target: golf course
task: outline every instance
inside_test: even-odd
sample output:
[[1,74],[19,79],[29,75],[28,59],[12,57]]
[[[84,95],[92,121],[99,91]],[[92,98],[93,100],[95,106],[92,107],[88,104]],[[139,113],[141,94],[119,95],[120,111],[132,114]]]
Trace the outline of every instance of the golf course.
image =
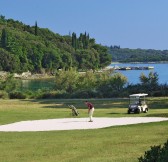
[[[145,151],[149,150],[151,146],[162,145],[168,140],[168,121],[162,121],[160,122],[154,122],[130,125],[114,126],[104,128],[92,129],[70,130],[63,130],[19,132],[0,132],[0,162],[54,162],[58,161],[63,162],[138,162],[138,158],[144,155]],[[24,121],[70,118],[88,118],[87,109],[86,105],[84,103],[85,99],[55,99],[37,100],[33,99],[15,100],[2,99],[0,106],[0,125],[4,125]],[[151,97],[147,98],[147,102],[149,109],[148,113],[132,114],[127,114],[129,102],[128,98],[95,99],[88,99],[94,104],[95,110],[93,119],[101,117],[105,118],[134,117],[164,117],[168,118],[168,97]],[[79,111],[79,116],[76,117],[72,116],[71,111],[67,105],[73,104]]]

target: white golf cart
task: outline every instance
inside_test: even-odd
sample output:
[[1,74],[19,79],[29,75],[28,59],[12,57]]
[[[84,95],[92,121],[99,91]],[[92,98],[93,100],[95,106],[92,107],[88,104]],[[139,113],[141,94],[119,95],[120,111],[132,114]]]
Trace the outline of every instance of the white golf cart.
[[148,111],[148,107],[145,100],[145,96],[149,95],[144,93],[138,93],[140,94],[135,94],[129,95],[129,103],[128,114],[133,113],[138,113],[142,112],[147,113]]

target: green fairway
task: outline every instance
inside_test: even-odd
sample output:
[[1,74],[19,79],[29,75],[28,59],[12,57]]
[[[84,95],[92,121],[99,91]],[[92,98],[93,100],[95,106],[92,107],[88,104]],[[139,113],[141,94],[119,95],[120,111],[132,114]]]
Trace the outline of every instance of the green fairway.
[[[166,120],[165,122],[120,126],[91,130],[82,130],[60,131],[38,132],[0,132],[0,162],[54,162],[58,161],[63,162],[134,162],[138,161],[138,157],[142,156],[146,150],[149,150],[151,146],[162,144],[168,139],[168,123]],[[67,105],[72,104],[77,107],[81,117],[88,117],[87,113],[87,109],[83,102],[84,100],[1,100],[0,109],[0,125],[25,120],[47,119],[60,118],[67,118],[71,117],[71,112]],[[127,115],[128,99],[114,99],[90,100],[95,106],[95,117],[117,117],[142,116],[147,117],[158,116],[168,117],[168,98],[148,98],[148,104],[150,109],[148,113],[134,114]]]

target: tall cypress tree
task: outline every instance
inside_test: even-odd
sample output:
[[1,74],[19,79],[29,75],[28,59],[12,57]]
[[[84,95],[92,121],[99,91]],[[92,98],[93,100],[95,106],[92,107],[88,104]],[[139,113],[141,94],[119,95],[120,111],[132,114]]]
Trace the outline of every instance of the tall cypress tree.
[[89,46],[89,38],[90,40],[89,32],[86,38],[86,48],[90,47]]
[[75,45],[75,33],[73,31],[72,36],[72,46],[74,49]]
[[38,31],[37,20],[35,23],[35,36],[39,35],[38,34]]
[[1,46],[2,48],[6,48],[7,46],[7,33],[5,28],[2,29],[1,42]]
[[78,45],[76,33],[73,32],[72,35],[72,47],[75,48],[76,51]]

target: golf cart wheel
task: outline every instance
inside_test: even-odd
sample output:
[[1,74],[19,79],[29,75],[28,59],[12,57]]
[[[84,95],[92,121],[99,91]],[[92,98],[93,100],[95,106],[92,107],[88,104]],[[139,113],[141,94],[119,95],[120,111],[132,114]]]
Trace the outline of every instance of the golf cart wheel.
[[148,108],[146,108],[144,112],[145,113],[149,112],[148,111]]
[[136,109],[138,110],[135,112],[139,114],[141,112],[140,109]]
[[130,114],[131,113],[129,109],[127,113]]

